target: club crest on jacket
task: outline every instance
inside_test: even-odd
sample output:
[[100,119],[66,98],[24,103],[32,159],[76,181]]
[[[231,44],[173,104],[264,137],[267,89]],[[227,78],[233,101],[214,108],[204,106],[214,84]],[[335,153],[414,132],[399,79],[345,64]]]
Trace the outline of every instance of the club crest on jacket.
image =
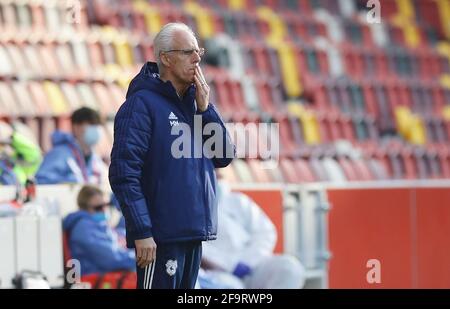
[[177,266],[177,261],[175,260],[170,260],[170,259],[166,262],[165,267],[166,265],[166,271],[169,276],[173,276],[176,272]]

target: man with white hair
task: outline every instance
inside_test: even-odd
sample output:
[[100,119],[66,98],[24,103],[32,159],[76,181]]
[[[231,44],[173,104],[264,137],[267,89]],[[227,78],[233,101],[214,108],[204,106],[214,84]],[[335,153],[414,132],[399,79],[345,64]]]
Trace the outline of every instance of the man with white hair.
[[[111,186],[119,202],[126,222],[127,246],[136,250],[138,289],[158,288],[194,288],[199,268],[203,241],[216,239],[217,220],[216,176],[214,168],[226,167],[231,162],[235,154],[234,145],[217,110],[209,100],[209,89],[199,64],[204,53],[191,29],[183,23],[169,23],[163,27],[153,40],[156,63],[147,62],[130,84],[125,102],[116,115],[114,127],[114,143],[112,151],[109,177]],[[208,139],[202,137],[198,142],[193,134],[188,134],[187,143],[182,144],[182,155],[178,157],[180,128],[184,128],[181,133],[192,132],[200,117],[202,128],[212,124],[214,128],[215,146],[228,151],[221,154],[202,153]],[[201,153],[195,152],[201,142]]]

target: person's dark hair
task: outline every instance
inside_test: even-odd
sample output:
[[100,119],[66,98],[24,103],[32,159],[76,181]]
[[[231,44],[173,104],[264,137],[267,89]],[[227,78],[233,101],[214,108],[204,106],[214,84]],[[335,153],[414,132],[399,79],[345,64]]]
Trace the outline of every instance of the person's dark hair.
[[91,185],[84,185],[81,189],[79,193],[78,192],[77,201],[78,207],[83,210],[87,210],[88,206],[88,202],[93,196],[97,195],[101,195],[103,194],[102,190],[95,186]]
[[83,107],[76,110],[72,113],[71,119],[71,123],[74,124],[79,124],[88,123],[93,125],[100,124],[101,124],[101,119],[99,113],[95,110],[88,107]]

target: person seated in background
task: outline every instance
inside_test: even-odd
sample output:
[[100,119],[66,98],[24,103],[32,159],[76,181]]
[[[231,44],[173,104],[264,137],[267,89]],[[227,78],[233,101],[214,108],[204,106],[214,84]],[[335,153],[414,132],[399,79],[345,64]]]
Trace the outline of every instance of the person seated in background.
[[107,212],[107,208],[111,203],[106,201],[103,193],[98,187],[90,185],[86,185],[81,188],[77,198],[77,203],[80,210],[67,216],[63,221],[63,229],[66,234],[72,259],[76,259],[80,262],[82,275],[94,273],[102,273],[121,270],[135,271],[135,255],[134,251],[126,248],[124,237],[120,232],[109,226]]
[[36,180],[38,184],[78,183],[83,184],[87,183],[101,185],[107,183],[107,167],[98,155],[94,152],[94,147],[99,141],[101,137],[101,120],[98,112],[88,107],[83,107],[73,112],[71,117],[72,133],[67,133],[59,131],[53,132],[52,139],[53,148],[45,155],[44,160],[36,175]]
[[7,185],[24,185],[28,179],[33,179],[36,172],[42,160],[42,156],[40,148],[32,139],[26,135],[19,132],[5,122],[0,122],[0,184]]
[[224,181],[220,179],[218,187],[218,197],[219,201],[218,214],[218,235],[217,240],[203,242],[202,269],[199,275],[199,284],[201,288],[239,288],[264,289],[283,288],[290,289],[303,287],[305,280],[305,270],[301,263],[294,257],[286,255],[277,255],[273,253],[277,238],[275,227],[269,218],[259,206],[245,194],[231,191]]
[[[18,181],[16,176],[13,170],[13,162],[8,157],[3,155],[4,154],[0,154],[0,185],[17,185]],[[2,146],[2,142],[0,142],[0,149]],[[0,152],[2,152],[1,148]]]

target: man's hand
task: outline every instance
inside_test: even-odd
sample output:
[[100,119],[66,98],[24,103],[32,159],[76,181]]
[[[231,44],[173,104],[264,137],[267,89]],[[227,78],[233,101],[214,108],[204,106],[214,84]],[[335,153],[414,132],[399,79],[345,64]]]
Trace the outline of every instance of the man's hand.
[[196,88],[196,97],[197,107],[200,112],[204,112],[207,108],[209,103],[209,98],[210,88],[206,82],[206,81],[201,70],[200,66],[195,67],[195,73],[194,77]]
[[137,265],[142,268],[144,268],[156,259],[156,249],[157,247],[155,242],[154,241],[153,236],[149,238],[139,240],[135,240],[136,253],[136,257]]

